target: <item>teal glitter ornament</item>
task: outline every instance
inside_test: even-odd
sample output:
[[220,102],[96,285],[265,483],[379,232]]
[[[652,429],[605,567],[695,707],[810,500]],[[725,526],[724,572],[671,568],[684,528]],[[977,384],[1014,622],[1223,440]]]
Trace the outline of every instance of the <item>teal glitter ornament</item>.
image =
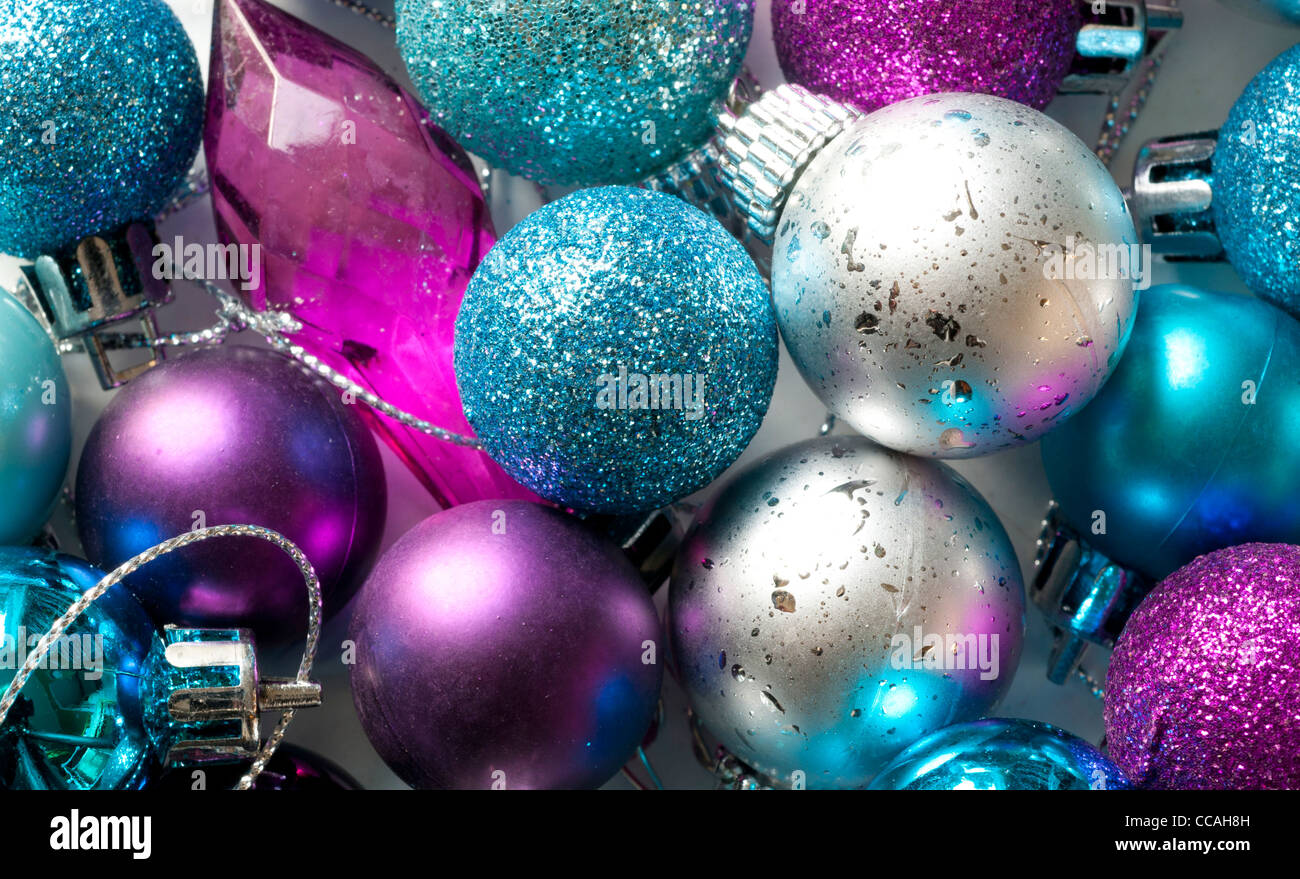
[[[149,778],[154,762],[145,723],[141,684],[152,654],[162,646],[151,620],[127,590],[119,585],[110,589],[76,620],[29,680],[0,730],[0,789],[111,789],[138,788]],[[73,602],[105,575],[79,559],[33,548],[0,548],[0,622],[4,639],[0,649],[0,689],[7,686],[37,640]]]
[[544,184],[632,183],[662,169],[705,142],[712,133],[716,116],[740,67],[752,32],[754,0],[649,0],[637,3],[597,3],[581,0],[397,0],[397,42],[408,72],[437,124],[489,163]]
[[63,482],[71,449],[70,394],[61,361],[49,336],[35,319],[16,299],[0,288],[0,500],[0,545],[20,544],[34,537],[48,517]]
[[622,514],[658,509],[705,486],[737,458],[757,430],[769,405],[777,370],[777,330],[767,288],[748,254],[715,220],[672,196],[626,186],[582,190],[534,212],[494,245],[470,281],[456,324],[455,371],[467,418],[490,455],[516,480],[545,498],[581,511]]
[[870,790],[1126,790],[1132,787],[1122,771],[1084,740],[1046,723],[1017,719],[988,719],[947,727],[917,741],[900,755],[873,780]]
[[1213,218],[1224,250],[1231,263],[1254,293],[1295,315],[1300,313],[1300,106],[1300,44],[1282,53],[1252,80],[1234,104],[1219,134],[1213,157]]
[[177,18],[163,0],[0,0],[0,199],[0,251],[29,258],[56,251],[81,238],[153,215],[186,175],[199,145],[204,111],[204,92],[195,50]]

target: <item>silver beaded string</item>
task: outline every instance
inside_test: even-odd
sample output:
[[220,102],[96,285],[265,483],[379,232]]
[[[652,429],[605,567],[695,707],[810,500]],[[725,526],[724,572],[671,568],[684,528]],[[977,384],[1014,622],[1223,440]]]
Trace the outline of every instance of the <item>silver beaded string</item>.
[[[1136,81],[1136,87],[1124,112],[1120,112],[1121,94],[1111,96],[1094,151],[1108,168],[1117,151],[1146,104],[1158,75],[1169,40],[1167,36],[1140,65]],[[1179,0],[1169,0],[1170,7],[1177,7]]]
[[328,0],[334,5],[351,11],[387,28],[395,28],[396,24],[395,16],[376,10],[360,0]]
[[[322,614],[322,599],[319,581],[312,565],[296,544],[274,531],[263,527],[247,525],[222,525],[195,530],[163,542],[137,555],[114,570],[76,600],[39,641],[0,699],[0,725],[4,721],[27,681],[55,643],[87,608],[110,588],[138,569],[160,557],[188,545],[215,537],[232,536],[251,536],[271,542],[288,554],[298,566],[304,577],[307,588],[309,609],[307,638],[296,679],[297,683],[308,683],[319,640]],[[295,711],[291,707],[283,712],[274,730],[262,747],[246,774],[241,777],[235,789],[246,790],[250,788],[280,745]]]

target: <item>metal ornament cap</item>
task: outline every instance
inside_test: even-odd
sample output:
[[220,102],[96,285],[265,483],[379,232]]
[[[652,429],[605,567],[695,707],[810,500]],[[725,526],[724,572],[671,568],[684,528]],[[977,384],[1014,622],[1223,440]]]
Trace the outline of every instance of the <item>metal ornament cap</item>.
[[1101,388],[1127,342],[1136,303],[1135,279],[1144,277],[1144,260],[1124,197],[1103,165],[1071,131],[1035,110],[1004,99],[978,94],[943,94],[907,100],[857,120],[815,156],[794,185],[774,242],[772,288],[781,333],[801,374],[829,409],[860,432],[893,449],[927,457],[958,458],[978,456],[1035,441],[1082,406]]
[[814,788],[859,788],[913,740],[946,725],[988,714],[1007,690],[1020,658],[1025,621],[1025,596],[1015,552],[997,517],[975,490],[946,466],[888,451],[861,437],[820,437],[779,450],[738,474],[701,510],[678,555],[669,591],[669,624],[674,660],[695,713],[726,750],[776,784]]

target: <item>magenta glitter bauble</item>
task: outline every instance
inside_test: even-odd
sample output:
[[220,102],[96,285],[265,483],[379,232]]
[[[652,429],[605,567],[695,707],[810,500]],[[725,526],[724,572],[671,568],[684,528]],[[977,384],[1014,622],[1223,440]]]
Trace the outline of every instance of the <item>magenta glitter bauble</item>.
[[[218,229],[223,242],[260,246],[261,270],[246,295],[253,307],[289,310],[304,326],[292,339],[336,369],[395,406],[451,431],[469,433],[457,390],[452,361],[454,322],[469,278],[496,236],[468,155],[428,119],[417,101],[362,54],[261,0],[218,0],[215,11],[205,143]],[[487,497],[534,497],[512,480],[484,453],[435,439],[367,409],[361,410],[374,429],[399,455],[442,506]]]
[[1113,652],[1106,685],[1105,716],[1109,757],[1140,787],[1163,789],[1300,789],[1300,546],[1254,543],[1216,551],[1198,558],[1166,578],[1142,601],[1123,631]]
[[662,631],[649,594],[632,565],[615,549],[568,515],[536,503],[481,501],[437,513],[413,529],[384,554],[358,597],[350,635],[357,647],[351,687],[362,725],[378,753],[403,780],[417,788],[458,789],[595,788],[610,778],[635,751],[654,718],[662,680]]
[[804,0],[772,0],[773,32],[778,58],[788,81],[869,111],[912,97],[939,92],[976,92],[1001,96],[1041,110],[1054,97],[1072,62],[1081,21],[1077,0]]
[[[353,406],[344,405],[337,390],[279,353],[242,346],[200,350],[156,367],[120,390],[94,425],[81,456],[76,485],[77,524],[87,557],[106,571],[150,547],[199,526],[251,524],[276,530],[300,546],[320,576],[326,616],[344,606],[364,577],[378,549],[386,518],[387,488],[378,447]],[[192,545],[161,558],[124,580],[158,624],[252,627],[260,643],[282,643],[306,634],[307,598],[301,572],[279,548],[256,538],[238,537]]]

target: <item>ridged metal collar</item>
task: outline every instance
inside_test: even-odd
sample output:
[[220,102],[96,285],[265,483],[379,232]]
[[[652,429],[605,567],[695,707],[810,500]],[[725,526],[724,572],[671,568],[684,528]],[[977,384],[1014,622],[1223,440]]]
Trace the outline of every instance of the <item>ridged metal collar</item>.
[[723,117],[720,125],[722,181],[731,192],[737,208],[755,236],[769,246],[773,241],[781,212],[799,176],[819,151],[862,114],[851,106],[819,96],[798,85],[785,84],[765,94],[736,117]]

